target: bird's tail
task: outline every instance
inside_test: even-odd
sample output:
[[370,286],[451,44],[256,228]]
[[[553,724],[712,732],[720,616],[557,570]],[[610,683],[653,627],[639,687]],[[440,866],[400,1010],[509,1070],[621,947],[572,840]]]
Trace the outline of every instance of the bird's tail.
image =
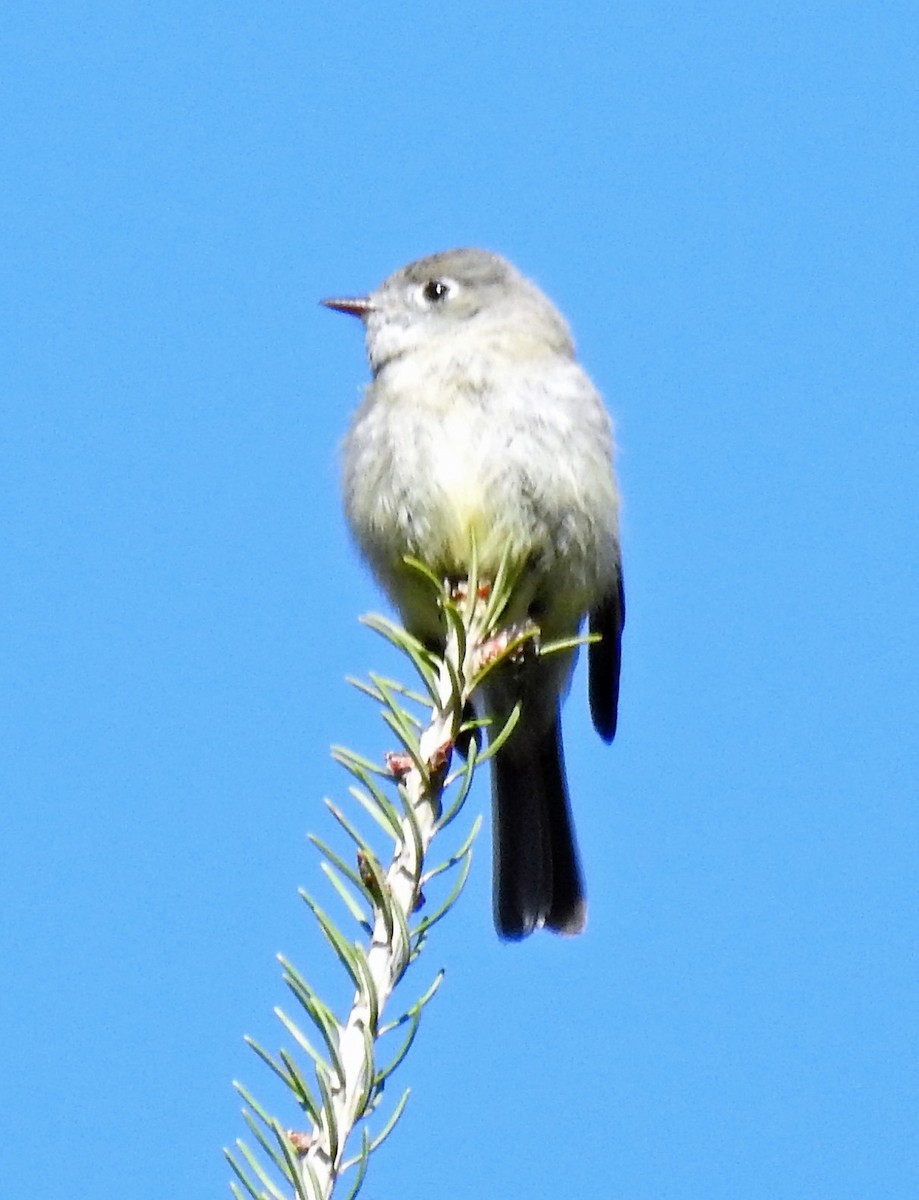
[[586,926],[587,906],[567,793],[559,717],[557,711],[550,727],[536,734],[530,732],[524,720],[494,758],[492,773],[494,852],[494,921],[500,936],[510,939],[523,938],[542,925],[569,935],[581,933]]

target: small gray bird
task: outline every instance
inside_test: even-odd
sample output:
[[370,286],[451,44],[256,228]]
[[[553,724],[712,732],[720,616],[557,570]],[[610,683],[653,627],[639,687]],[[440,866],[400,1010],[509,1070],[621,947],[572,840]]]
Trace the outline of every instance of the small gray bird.
[[[593,723],[606,742],[615,736],[624,609],[612,425],[598,394],[578,362],[567,323],[543,293],[503,258],[479,249],[456,249],[425,258],[400,269],[367,297],[323,300],[328,307],[362,318],[373,377],[343,445],[345,513],[359,547],[412,633],[430,644],[443,643],[438,611],[403,562],[410,555],[444,578],[466,578],[475,544],[480,578],[493,577],[507,551],[523,569],[507,621],[536,623],[544,642],[576,636],[586,615],[597,640],[589,648],[589,691]],[[500,936],[520,939],[539,926],[574,935],[585,928],[587,907],[567,794],[560,725],[560,706],[569,686],[576,653],[572,650],[501,665],[488,682],[481,710],[500,724],[520,699],[520,723],[493,760],[494,917]]]

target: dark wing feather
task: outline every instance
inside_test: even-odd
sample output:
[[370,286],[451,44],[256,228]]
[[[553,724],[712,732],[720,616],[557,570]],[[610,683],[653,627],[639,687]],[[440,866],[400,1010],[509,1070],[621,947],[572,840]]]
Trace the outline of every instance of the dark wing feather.
[[591,635],[600,635],[600,640],[590,644],[588,657],[590,706],[594,726],[604,740],[611,743],[616,733],[621,659],[621,640],[625,617],[625,602],[622,571],[619,563],[616,588],[605,596],[589,616],[589,627]]

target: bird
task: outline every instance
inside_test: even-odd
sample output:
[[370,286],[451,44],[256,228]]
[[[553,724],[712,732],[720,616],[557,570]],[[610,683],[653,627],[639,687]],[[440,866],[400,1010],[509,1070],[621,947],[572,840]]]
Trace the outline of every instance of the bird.
[[[591,636],[588,650],[589,700],[594,727],[606,742],[612,742],[617,726],[622,633],[625,615],[613,425],[600,396],[578,360],[568,323],[540,288],[502,256],[475,247],[430,254],[398,270],[367,296],[323,299],[322,304],[363,321],[371,377],[342,444],[342,482],[345,516],[357,546],[410,632],[431,646],[444,645],[439,610],[404,560],[413,557],[443,579],[466,579],[475,557],[479,578],[493,578],[505,556],[520,568],[507,621],[533,624],[543,642],[577,637],[586,619]],[[492,671],[476,710],[498,729],[519,701],[520,721],[492,759],[494,923],[500,938],[517,941],[541,927],[567,935],[586,929],[587,901],[567,787],[560,719],[561,705],[569,690],[577,648],[545,655],[527,654]]]

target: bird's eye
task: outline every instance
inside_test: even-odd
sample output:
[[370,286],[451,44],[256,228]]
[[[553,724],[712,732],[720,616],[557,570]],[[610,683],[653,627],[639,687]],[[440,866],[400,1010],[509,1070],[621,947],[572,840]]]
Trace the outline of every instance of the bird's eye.
[[422,291],[425,300],[431,303],[441,303],[446,299],[450,292],[450,288],[448,284],[442,280],[438,279],[432,279],[425,284]]

